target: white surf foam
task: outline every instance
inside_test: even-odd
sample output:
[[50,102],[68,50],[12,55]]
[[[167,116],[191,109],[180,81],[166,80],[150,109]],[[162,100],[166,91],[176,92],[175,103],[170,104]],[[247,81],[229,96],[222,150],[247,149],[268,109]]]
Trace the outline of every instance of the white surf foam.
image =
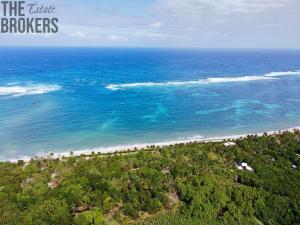
[[161,82],[151,82],[137,83],[117,84],[111,84],[106,86],[107,89],[114,90],[119,90],[132,88],[143,87],[147,87],[168,86],[184,86],[203,85],[213,83],[218,83],[239,82],[255,81],[260,80],[270,80],[277,79],[272,77],[258,76],[241,76],[243,77],[238,77],[210,78],[191,81],[181,81]]
[[40,84],[30,84],[26,85],[8,86],[0,86],[0,96],[16,97],[28,95],[36,95],[43,94],[55,91],[61,90],[63,88],[62,87],[58,85]]
[[235,82],[245,82],[250,81],[267,80],[271,80],[276,79],[276,78],[261,76],[243,76],[241,77],[234,77],[216,78],[208,78],[203,82],[208,83],[218,83]]
[[185,144],[193,142],[220,142],[228,140],[233,140],[241,138],[245,138],[249,135],[263,136],[264,134],[271,135],[280,133],[285,131],[294,132],[294,130],[300,130],[300,126],[296,126],[289,128],[276,130],[263,132],[256,132],[244,134],[228,135],[211,137],[207,137],[199,135],[196,135],[171,141],[160,142],[146,143],[140,143],[124,145],[120,145],[109,147],[102,147],[87,149],[76,150],[72,150],[61,152],[43,153],[43,152],[35,154],[35,156],[26,156],[11,158],[7,160],[1,160],[4,161],[16,162],[19,160],[24,160],[24,162],[28,162],[32,159],[47,159],[51,158],[53,159],[58,158],[62,159],[64,157],[70,157],[84,155],[88,157],[94,153],[96,154],[99,153],[103,154],[108,153],[126,152],[127,151],[140,150],[148,148],[150,146],[155,146],[160,147],[169,146],[177,144]]
[[272,72],[268,74],[267,74],[264,76],[271,77],[286,76],[291,76],[300,75],[300,71],[289,71],[285,72]]
[[221,83],[246,82],[253,81],[266,80],[270,80],[281,79],[277,77],[283,76],[287,76],[300,75],[300,71],[289,71],[285,72],[273,72],[266,74],[258,76],[251,76],[229,77],[215,77],[203,79],[188,81],[181,81],[159,82],[146,82],[136,83],[114,84],[110,84],[106,86],[107,89],[115,91],[116,90],[121,90],[133,88],[144,87],[149,87],[170,86],[185,86],[200,85],[216,83]]

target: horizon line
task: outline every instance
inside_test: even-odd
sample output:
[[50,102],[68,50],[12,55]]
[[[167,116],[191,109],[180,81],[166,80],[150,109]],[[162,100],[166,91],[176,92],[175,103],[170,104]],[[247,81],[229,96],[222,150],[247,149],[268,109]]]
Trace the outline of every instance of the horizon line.
[[177,47],[171,46],[100,46],[94,45],[96,46],[76,45],[25,45],[0,45],[0,48],[96,48],[105,48],[110,49],[108,48],[121,49],[177,49],[198,50],[300,50],[300,48],[283,48],[263,47],[259,48],[243,47],[195,47],[181,46]]

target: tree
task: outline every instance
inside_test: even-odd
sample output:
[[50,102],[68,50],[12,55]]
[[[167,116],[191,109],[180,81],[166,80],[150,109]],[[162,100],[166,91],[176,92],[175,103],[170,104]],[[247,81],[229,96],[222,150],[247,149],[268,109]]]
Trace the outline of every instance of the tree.
[[75,217],[75,225],[104,225],[105,223],[103,219],[103,216],[100,210],[96,208],[92,209],[94,210],[88,211],[81,213]]
[[137,219],[139,217],[139,213],[131,204],[127,203],[125,204],[124,204],[123,208],[124,214],[129,216],[134,219]]
[[43,224],[62,225],[68,225],[72,223],[72,217],[67,202],[64,200],[60,200],[52,198],[49,199],[41,202],[38,202],[36,206],[29,209],[29,215],[27,218],[26,224]]

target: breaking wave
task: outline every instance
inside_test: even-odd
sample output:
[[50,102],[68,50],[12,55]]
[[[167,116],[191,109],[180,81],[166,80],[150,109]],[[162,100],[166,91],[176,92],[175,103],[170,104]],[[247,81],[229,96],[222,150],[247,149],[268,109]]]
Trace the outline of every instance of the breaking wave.
[[287,76],[300,75],[300,71],[289,71],[287,72],[274,72],[259,76],[251,76],[229,77],[216,77],[196,80],[190,81],[181,81],[159,82],[144,82],[136,83],[114,84],[110,84],[106,86],[107,89],[112,90],[119,90],[132,88],[143,87],[149,87],[170,86],[185,86],[200,85],[216,83],[222,83],[245,82],[263,80],[271,80],[280,79],[277,77],[283,76]]
[[285,72],[272,72],[268,74],[264,75],[267,77],[272,77],[285,76],[289,76],[300,75],[300,71],[289,71]]
[[29,84],[27,85],[7,86],[0,86],[0,96],[15,97],[23,96],[28,95],[36,95],[43,94],[55,91],[61,90],[63,88],[62,87],[58,85],[40,84]]

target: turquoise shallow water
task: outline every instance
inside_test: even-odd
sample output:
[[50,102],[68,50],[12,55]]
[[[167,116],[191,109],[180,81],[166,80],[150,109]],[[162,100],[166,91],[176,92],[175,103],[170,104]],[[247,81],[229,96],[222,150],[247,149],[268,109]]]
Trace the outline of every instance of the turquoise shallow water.
[[197,135],[205,137],[213,137],[281,129],[300,125],[300,51],[281,50],[198,50],[142,49],[59,48],[0,48],[0,160],[4,160],[50,152],[60,152],[129,144],[171,141]]

